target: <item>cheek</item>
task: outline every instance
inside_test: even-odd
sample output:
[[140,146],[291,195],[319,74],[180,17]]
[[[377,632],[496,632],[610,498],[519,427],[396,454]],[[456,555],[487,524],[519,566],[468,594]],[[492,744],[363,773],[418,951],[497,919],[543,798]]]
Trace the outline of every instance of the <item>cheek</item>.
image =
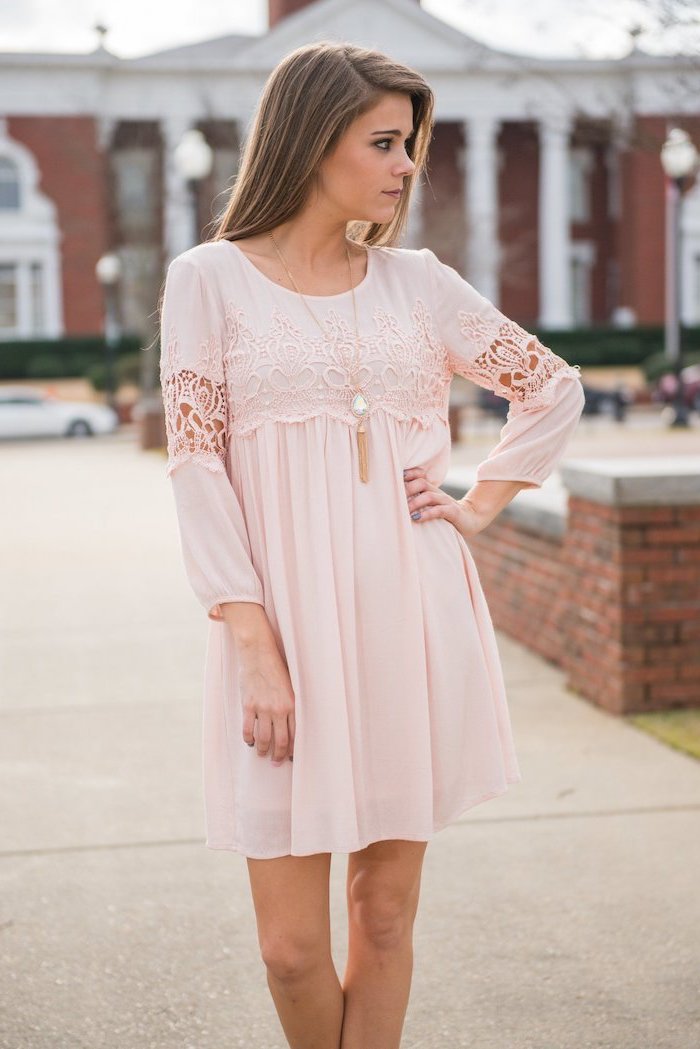
[[364,196],[379,189],[383,188],[383,157],[378,149],[375,156],[369,152],[353,156],[344,166],[341,176],[344,193],[354,197]]

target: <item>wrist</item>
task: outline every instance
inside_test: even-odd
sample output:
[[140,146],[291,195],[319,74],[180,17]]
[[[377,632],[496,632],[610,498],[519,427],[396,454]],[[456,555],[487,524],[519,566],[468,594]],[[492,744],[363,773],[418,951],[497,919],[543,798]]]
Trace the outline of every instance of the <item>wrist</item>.
[[484,528],[491,523],[512,499],[525,486],[521,481],[499,480],[482,480],[476,482],[459,501],[461,505],[469,510],[479,522],[480,528]]
[[223,617],[232,634],[236,647],[242,650],[253,649],[274,640],[271,626],[264,607],[256,602],[237,601],[220,604]]

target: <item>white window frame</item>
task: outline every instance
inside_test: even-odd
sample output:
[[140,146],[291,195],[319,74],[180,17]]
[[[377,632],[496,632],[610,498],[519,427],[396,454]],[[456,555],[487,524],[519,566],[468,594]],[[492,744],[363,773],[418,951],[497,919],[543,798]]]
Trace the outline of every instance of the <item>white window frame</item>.
[[[0,262],[17,266],[16,305],[17,324],[11,328],[0,329],[0,342],[20,338],[58,338],[64,331],[61,290],[59,245],[61,237],[55,204],[39,190],[39,169],[33,156],[25,146],[9,137],[6,118],[0,118],[0,155],[12,161],[17,168],[20,186],[20,205],[18,209],[0,209]],[[44,319],[40,332],[34,329],[31,290],[31,264],[40,264],[42,276],[40,313]]]

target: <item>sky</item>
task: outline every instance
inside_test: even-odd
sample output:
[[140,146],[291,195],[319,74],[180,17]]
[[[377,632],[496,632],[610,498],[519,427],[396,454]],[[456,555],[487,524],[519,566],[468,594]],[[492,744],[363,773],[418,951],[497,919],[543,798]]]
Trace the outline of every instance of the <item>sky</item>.
[[[527,5],[520,0],[422,0],[423,9],[487,45],[520,54],[547,57],[617,58],[629,53],[631,42],[629,30],[637,25],[642,31],[637,39],[639,48],[654,53],[690,53],[700,57],[700,0],[528,0]],[[230,33],[261,34],[267,30],[267,0],[177,0],[59,0],[0,0],[0,51],[92,52],[97,44],[96,23],[108,26],[105,44],[117,57],[126,58]]]

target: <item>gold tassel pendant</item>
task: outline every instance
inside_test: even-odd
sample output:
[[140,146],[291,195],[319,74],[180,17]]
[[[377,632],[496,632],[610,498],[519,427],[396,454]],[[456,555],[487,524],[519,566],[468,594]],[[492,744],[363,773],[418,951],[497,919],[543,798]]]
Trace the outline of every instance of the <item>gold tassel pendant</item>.
[[359,472],[360,480],[364,482],[368,482],[368,445],[367,434],[364,427],[364,421],[361,421],[357,429],[358,456],[359,460]]
[[351,407],[351,411],[360,419],[357,429],[357,438],[359,469],[359,474],[361,481],[368,482],[368,440],[364,424],[364,418],[368,415],[370,407],[369,403],[361,391],[357,391],[354,398]]

